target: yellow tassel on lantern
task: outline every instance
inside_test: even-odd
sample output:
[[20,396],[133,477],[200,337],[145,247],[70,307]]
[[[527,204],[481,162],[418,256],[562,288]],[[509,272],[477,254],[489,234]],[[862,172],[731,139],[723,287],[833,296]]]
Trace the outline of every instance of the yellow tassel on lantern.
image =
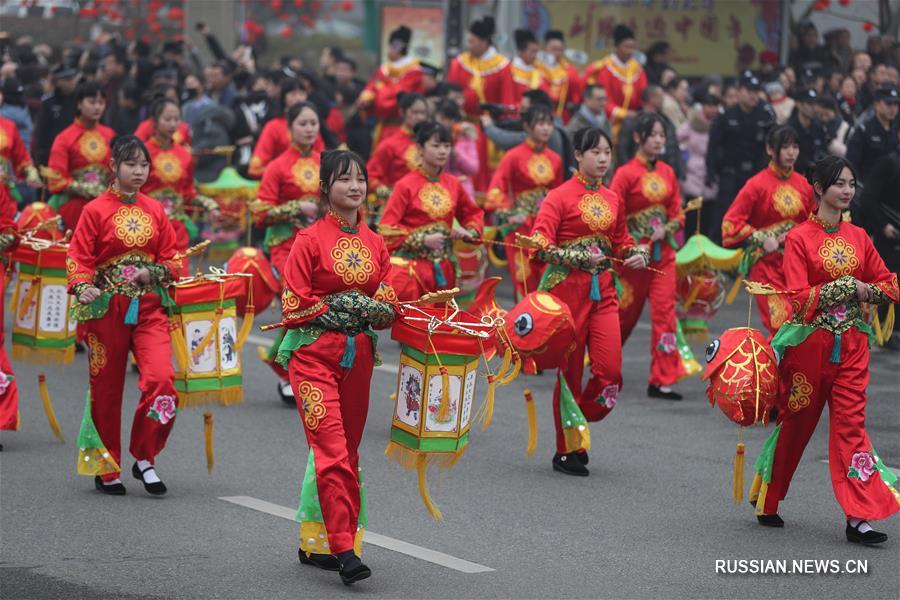
[[885,343],[891,339],[895,324],[895,304],[890,304],[887,309],[884,321],[881,329],[881,333]]
[[243,318],[242,325],[237,337],[235,344],[235,348],[236,352],[240,352],[242,349],[250,332],[251,332],[254,320],[254,306],[251,304],[247,304]]
[[482,431],[486,431],[492,419],[495,401],[495,390],[496,384],[494,375],[488,373],[487,377],[488,385],[482,412]]
[[450,401],[449,396],[450,392],[449,375],[446,367],[441,366],[439,369],[441,376],[442,393],[441,397],[441,401],[437,416],[437,420],[440,422],[444,422],[448,420],[450,415]]
[[507,385],[513,381],[519,374],[522,366],[522,362],[521,358],[517,352],[513,352],[513,368],[501,378],[498,382],[501,385]]
[[180,325],[174,321],[170,321],[170,335],[174,356],[179,368],[180,372],[186,372],[188,365],[188,354],[187,345]]
[[51,403],[45,375],[42,373],[38,375],[39,391],[46,416],[50,427],[54,435],[61,443],[65,442],[60,426]]
[[537,427],[536,411],[533,396],[530,389],[525,389],[523,392],[525,399],[526,411],[528,423],[528,441],[526,449],[526,455],[531,456],[535,452],[537,445],[538,432]]
[[208,473],[212,472],[214,465],[213,431],[214,422],[212,413],[208,411],[204,413],[204,426],[205,450]]
[[726,304],[732,304],[736,298],[741,286],[743,280],[743,276],[739,274],[736,279],[725,300]]
[[31,282],[31,284],[22,302],[19,306],[18,319],[20,321],[24,320],[25,316],[29,309],[37,293],[40,289],[41,277],[35,277]]
[[428,462],[428,457],[421,453],[417,458],[416,466],[418,479],[418,486],[421,499],[424,505],[428,511],[435,520],[442,520],[443,516],[439,508],[434,503],[430,495],[427,485],[426,474],[426,470]]
[[701,286],[698,285],[694,286],[689,295],[685,300],[682,306],[683,306],[684,310],[688,310],[695,302],[701,290]]
[[256,349],[258,357],[261,361],[268,364],[269,363],[268,356],[268,349],[264,346],[259,345]]
[[742,502],[744,498],[744,464],[745,446],[743,442],[738,442],[736,449],[736,454],[734,459],[733,480],[733,503],[736,505]]
[[507,345],[504,353],[501,365],[496,373],[498,379],[502,379],[507,373],[509,369],[512,359],[512,351],[511,347]]

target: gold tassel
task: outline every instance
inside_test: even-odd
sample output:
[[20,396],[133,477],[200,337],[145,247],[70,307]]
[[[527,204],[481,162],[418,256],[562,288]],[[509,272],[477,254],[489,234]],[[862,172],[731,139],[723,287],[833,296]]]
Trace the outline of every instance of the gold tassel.
[[221,315],[221,310],[217,310],[212,325],[206,334],[202,339],[196,348],[193,349],[190,353],[191,358],[196,361],[202,354],[208,345],[213,342],[218,331]]
[[878,346],[883,346],[885,342],[882,332],[880,318],[878,313],[877,306],[871,306],[872,314],[872,329],[874,333],[876,342]]
[[265,346],[259,345],[257,348],[257,355],[261,361],[267,364],[269,363],[268,356],[268,350]]
[[482,431],[486,431],[492,419],[495,401],[495,390],[496,384],[494,375],[487,374],[488,388],[486,393],[482,416]]
[[736,449],[736,453],[734,461],[733,478],[733,502],[736,506],[744,500],[744,464],[745,446],[743,442],[738,442]]
[[497,382],[501,385],[506,385],[512,382],[520,373],[522,366],[522,360],[518,353],[514,351],[513,354],[513,368]]
[[186,372],[188,367],[188,353],[187,346],[180,324],[174,320],[170,320],[170,336],[175,358],[181,373]]
[[251,304],[247,304],[243,318],[242,325],[235,344],[236,353],[241,351],[248,336],[252,329],[254,321],[254,306]]
[[739,273],[736,279],[726,298],[725,302],[730,305],[734,302],[739,291],[743,280],[743,276]]
[[512,350],[510,346],[506,345],[501,365],[496,373],[498,379],[502,379],[507,373],[511,363],[512,359]]
[[50,427],[54,435],[61,443],[65,442],[60,426],[51,403],[45,375],[42,373],[38,375],[39,391],[41,397],[44,410]]
[[756,514],[760,515],[764,514],[765,503],[767,494],[768,484],[762,482],[760,488],[759,493],[756,502]]
[[435,520],[442,520],[443,516],[439,508],[434,503],[431,497],[427,486],[426,473],[428,458],[424,453],[417,456],[416,466],[418,478],[418,486],[421,499],[424,505],[428,511]]
[[19,322],[23,320],[30,306],[41,286],[41,277],[36,277],[31,280],[31,284],[23,299],[22,303],[19,305],[18,318]]
[[206,458],[208,473],[211,474],[214,466],[213,430],[214,422],[212,412],[206,411],[203,416],[204,418],[204,426],[205,448]]
[[884,321],[882,324],[881,333],[885,343],[891,339],[895,324],[895,305],[893,304],[888,305],[888,306]]
[[439,369],[441,376],[442,393],[440,406],[438,411],[437,418],[438,422],[444,422],[448,420],[450,415],[450,401],[449,396],[450,392],[449,375],[446,367],[441,366]]
[[697,285],[691,290],[689,295],[686,299],[682,306],[686,311],[693,305],[697,298],[701,290],[701,286]]
[[535,452],[537,445],[538,432],[537,427],[536,411],[533,396],[530,389],[525,389],[523,392],[525,399],[526,411],[528,423],[528,441],[526,449],[526,455],[531,456]]

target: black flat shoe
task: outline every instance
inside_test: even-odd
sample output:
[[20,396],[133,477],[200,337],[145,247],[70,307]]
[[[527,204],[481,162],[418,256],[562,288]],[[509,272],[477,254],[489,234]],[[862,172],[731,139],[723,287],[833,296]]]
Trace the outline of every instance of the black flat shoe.
[[864,533],[860,532],[857,527],[854,527],[847,523],[846,530],[846,537],[849,542],[867,545],[874,545],[884,543],[888,538],[887,534],[873,530],[870,530]]
[[757,515],[757,517],[759,524],[767,527],[771,527],[780,528],[784,526],[784,521],[777,514],[769,515]]
[[104,484],[100,476],[95,476],[94,481],[96,489],[105,494],[119,496],[126,494],[126,488],[121,482],[119,483],[108,485]]
[[576,452],[576,456],[583,466],[584,465],[588,465],[589,463],[589,457],[587,451],[578,451],[580,452]]
[[589,476],[589,471],[581,461],[576,452],[565,454],[556,453],[552,461],[552,466],[553,470],[569,475],[578,476]]
[[293,391],[289,383],[285,382],[279,381],[277,388],[279,397],[281,398],[282,402],[291,406],[296,406],[296,402],[293,393]]
[[154,483],[148,483],[143,479],[143,474],[149,470],[154,468],[153,466],[149,467],[143,471],[139,470],[137,463],[135,462],[132,469],[132,473],[135,479],[142,481],[145,489],[150,495],[166,495],[167,489],[163,482],[159,481]]
[[678,393],[673,390],[663,391],[660,386],[649,384],[647,392],[648,397],[676,401],[681,401],[684,397],[679,393]]
[[305,565],[314,566],[326,571],[339,571],[341,567],[339,560],[335,556],[324,554],[311,553],[308,555],[303,550],[298,548],[298,557],[300,562]]
[[348,586],[359,581],[369,578],[371,575],[371,570],[359,558],[354,555],[343,564],[341,564],[339,574],[343,583]]

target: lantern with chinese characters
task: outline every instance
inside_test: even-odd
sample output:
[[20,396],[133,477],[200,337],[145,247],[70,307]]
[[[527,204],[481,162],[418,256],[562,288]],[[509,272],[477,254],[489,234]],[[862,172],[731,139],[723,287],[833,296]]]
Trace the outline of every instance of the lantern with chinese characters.
[[535,373],[539,370],[557,368],[575,347],[575,329],[574,322],[570,309],[553,295],[542,290],[530,293],[506,314],[504,327],[509,341],[522,358],[526,373]]
[[[270,263],[261,251],[252,247],[242,247],[237,249],[225,265],[226,272],[233,274],[238,273],[247,274],[252,277],[250,288],[252,292],[253,303],[252,310],[254,314],[258,314],[270,306],[275,296],[280,291],[280,285],[274,274]],[[247,296],[237,299],[238,314],[243,316],[247,308]]]
[[198,185],[198,192],[212,198],[218,203],[222,218],[221,223],[213,224],[201,235],[212,242],[209,252],[210,261],[225,260],[239,245],[238,240],[249,225],[248,214],[248,205],[256,196],[260,182],[243,178],[233,167],[225,167],[215,181]]
[[[474,407],[479,361],[494,344],[499,324],[488,318],[480,319],[457,308],[454,301],[444,307],[436,308],[404,305],[404,314],[393,326],[392,337],[401,344],[400,368],[389,443],[385,453],[390,459],[418,472],[420,494],[425,505],[434,518],[441,519],[441,513],[431,500],[425,479],[427,464],[437,464],[444,468],[453,467],[467,448]],[[488,391],[482,411],[484,427],[489,423],[493,409],[494,385],[510,382],[518,371],[507,359],[500,373],[487,373]]]
[[17,229],[21,233],[29,230],[31,237],[45,240],[54,241],[61,239],[64,236],[57,225],[47,223],[57,216],[55,211],[47,203],[41,202],[33,202],[24,208],[20,214],[16,222]]
[[67,292],[66,259],[68,244],[35,239],[23,239],[13,253],[13,259],[18,265],[18,279],[14,288],[12,334],[12,358],[41,363],[57,363],[66,364],[74,360],[77,321],[70,317],[69,310],[77,301]]
[[252,305],[252,288],[250,275],[217,272],[183,279],[168,289],[173,302],[170,319],[170,329],[176,366],[175,382],[180,408],[208,404],[232,405],[243,401],[241,350],[252,327],[253,314],[248,310],[238,331],[237,302],[238,298],[248,298],[248,305]]

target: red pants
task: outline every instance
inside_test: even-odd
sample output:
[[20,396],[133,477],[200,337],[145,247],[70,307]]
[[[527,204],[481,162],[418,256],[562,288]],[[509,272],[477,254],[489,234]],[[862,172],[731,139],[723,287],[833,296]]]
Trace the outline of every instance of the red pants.
[[[123,321],[131,299],[121,295],[114,295],[110,302],[108,313],[101,318],[87,321],[90,372],[91,416],[101,440],[118,464],[122,465],[120,435],[123,388],[130,350],[135,357],[140,374],[138,386],[142,394],[134,414],[129,451],[137,460],[147,460],[152,463],[165,446],[167,438],[174,422],[174,410],[177,405],[168,322],[157,294],[147,294],[140,298],[138,321],[136,325],[125,325]],[[118,475],[114,473],[102,476],[106,480],[116,479]]]
[[867,335],[852,328],[841,335],[840,363],[832,363],[830,359],[835,336],[823,330],[817,330],[799,345],[786,349],[779,370],[780,375],[779,420],[781,429],[776,442],[772,473],[763,510],[767,514],[776,514],[779,504],[786,496],[790,482],[808,442],[819,421],[824,405],[829,404],[829,466],[835,495],[846,516],[872,520],[883,519],[900,510],[900,496],[882,480],[878,470],[873,468],[873,448],[865,428],[866,387],[869,381],[869,352]]
[[[549,291],[567,305],[572,312],[576,331],[576,346],[560,369],[571,391],[586,419],[592,422],[600,421],[607,416],[616,404],[618,392],[621,386],[621,350],[618,303],[611,274],[605,271],[600,277],[601,301],[595,302],[590,300],[591,277],[588,273],[573,270],[566,280]],[[557,452],[565,454],[566,448],[559,406],[560,385],[557,377],[553,403],[556,432]],[[585,346],[589,355],[591,376],[586,386],[582,387]]]
[[438,263],[447,285],[439,285],[436,280],[434,262],[426,259],[406,259],[407,265],[399,265],[393,264],[390,279],[391,284],[400,301],[412,301],[417,300],[424,294],[436,291],[440,289],[450,289],[456,285],[455,265],[448,259],[443,260]]
[[652,330],[651,335],[651,364],[648,382],[652,385],[662,386],[674,384],[685,375],[677,348],[675,300],[676,279],[675,266],[675,251],[667,244],[660,242],[661,246],[660,261],[651,261],[651,266],[665,272],[665,276],[648,270],[638,270],[622,267],[617,269],[623,290],[619,304],[622,345],[626,342],[641,315],[646,299],[650,300]]
[[[536,290],[540,281],[543,264],[528,257],[528,252],[522,252],[515,248],[509,246],[505,248],[507,259],[507,267],[512,277],[517,301],[521,300],[526,294]],[[504,238],[505,243],[517,244],[515,237],[516,232],[526,234],[530,233],[531,228],[530,224],[512,232]],[[530,217],[529,224],[534,220]]]
[[77,225],[84,207],[90,200],[86,199],[70,197],[67,201],[60,206],[58,212],[62,219],[65,228],[74,231]]
[[[790,316],[791,310],[790,305],[783,295],[777,294],[769,296],[756,295],[755,299],[762,323],[769,333],[769,340],[776,333],[778,329]],[[765,256],[751,267],[746,277],[747,280],[769,284],[779,290],[787,289],[784,274],[782,267],[783,254],[779,252]]]
[[3,334],[4,320],[4,307],[6,278],[3,263],[0,263],[0,430],[17,430],[19,425],[18,404],[18,394],[17,383],[14,379],[13,369],[5,350],[5,338]]
[[339,366],[345,351],[347,336],[337,332],[326,331],[314,342],[295,351],[289,363],[289,376],[309,446],[314,449],[317,489],[331,553],[336,554],[353,549],[360,508],[360,495],[358,473],[358,450],[366,421],[369,402],[369,393],[374,362],[372,339],[364,333],[355,337],[355,358],[352,368],[346,369]]

